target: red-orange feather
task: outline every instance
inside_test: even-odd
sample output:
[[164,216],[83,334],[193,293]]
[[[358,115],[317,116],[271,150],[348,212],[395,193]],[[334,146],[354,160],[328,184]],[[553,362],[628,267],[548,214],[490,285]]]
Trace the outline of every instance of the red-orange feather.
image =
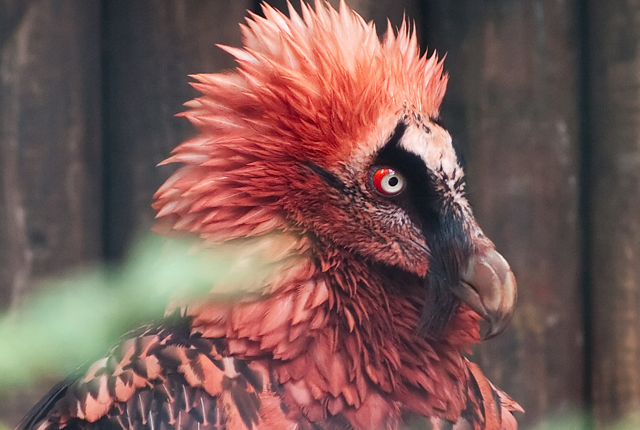
[[[485,378],[478,367],[464,358],[472,343],[480,342],[478,315],[462,303],[456,302],[443,333],[420,333],[429,260],[415,243],[426,240],[420,230],[404,230],[404,220],[387,232],[364,214],[379,203],[358,201],[358,210],[344,207],[339,188],[347,188],[369,174],[355,168],[380,151],[398,123],[415,126],[406,132],[410,137],[423,133],[435,135],[432,145],[417,152],[427,162],[456,163],[446,133],[433,125],[448,82],[437,56],[420,56],[415,33],[405,24],[395,33],[389,28],[381,43],[374,27],[341,3],[339,12],[318,1],[314,10],[303,4],[301,17],[290,8],[290,19],[268,6],[263,7],[265,18],[253,15],[242,28],[245,48],[222,47],[239,61],[239,68],[229,73],[195,75],[193,86],[202,93],[183,114],[201,133],[177,147],[167,161],[184,164],[156,193],[157,230],[171,235],[178,232],[199,234],[205,245],[267,252],[270,274],[245,289],[241,299],[223,300],[213,293],[194,301],[176,299],[174,316],[129,336],[108,355],[71,380],[56,387],[21,423],[24,430],[83,429],[352,429],[356,430],[399,429],[410,416],[427,416],[432,428],[511,430],[517,427],[510,412],[521,408]],[[397,240],[402,232],[408,233],[406,245]]]

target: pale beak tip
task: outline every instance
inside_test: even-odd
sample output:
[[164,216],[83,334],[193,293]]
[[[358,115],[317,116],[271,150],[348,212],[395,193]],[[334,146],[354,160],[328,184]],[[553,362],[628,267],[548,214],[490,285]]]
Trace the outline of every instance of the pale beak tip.
[[487,340],[491,339],[504,331],[508,325],[511,319],[512,314],[510,314],[494,318],[489,317],[487,320],[488,326],[487,332],[481,335],[482,340]]

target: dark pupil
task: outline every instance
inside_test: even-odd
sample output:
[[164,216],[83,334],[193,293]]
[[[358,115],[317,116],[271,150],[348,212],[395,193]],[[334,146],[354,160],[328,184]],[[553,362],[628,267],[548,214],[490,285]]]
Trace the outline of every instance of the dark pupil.
[[395,187],[398,183],[398,179],[397,177],[393,177],[389,179],[388,183],[391,187]]

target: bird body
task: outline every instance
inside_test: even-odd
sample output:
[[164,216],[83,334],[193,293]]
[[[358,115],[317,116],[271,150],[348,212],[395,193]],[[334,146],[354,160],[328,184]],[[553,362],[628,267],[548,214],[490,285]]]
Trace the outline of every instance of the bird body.
[[244,49],[223,47],[238,60],[239,68],[228,73],[195,75],[193,86],[202,93],[183,114],[201,133],[176,148],[167,162],[182,162],[182,167],[155,193],[159,232],[195,234],[206,247],[226,247],[243,256],[259,254],[269,268],[267,275],[256,277],[242,287],[240,297],[222,298],[214,293],[175,302],[166,319],[130,334],[105,357],[53,389],[20,424],[24,430],[91,429],[259,429],[352,429],[356,430],[399,429],[413,417],[424,416],[434,429],[512,430],[517,427],[511,412],[521,408],[486,379],[478,367],[465,358],[472,344],[481,341],[479,319],[489,322],[489,337],[502,330],[510,318],[517,289],[509,266],[476,224],[464,194],[464,181],[449,134],[438,124],[438,111],[448,81],[438,57],[420,56],[415,34],[405,24],[396,33],[389,29],[381,43],[372,24],[365,22],[343,3],[338,11],[318,1],[314,10],[303,3],[301,17],[290,7],[290,18],[265,5],[263,18],[252,14],[243,27]]

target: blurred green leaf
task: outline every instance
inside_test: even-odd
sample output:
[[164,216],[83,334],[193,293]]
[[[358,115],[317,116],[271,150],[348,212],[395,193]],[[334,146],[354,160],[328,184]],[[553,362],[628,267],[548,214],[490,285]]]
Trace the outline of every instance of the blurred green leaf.
[[587,430],[592,428],[589,414],[582,412],[575,412],[549,417],[545,419],[533,426],[524,430]]
[[[45,376],[62,378],[83,363],[100,357],[126,332],[152,320],[163,317],[168,302],[177,297],[186,300],[205,295],[213,295],[218,300],[259,291],[273,268],[267,264],[270,248],[246,241],[219,248],[198,248],[193,243],[166,239],[155,236],[146,236],[135,244],[126,263],[119,267],[92,269],[42,285],[18,312],[0,316],[0,393],[7,388],[32,384]],[[571,413],[549,418],[524,430],[585,430],[594,428],[588,413]],[[627,421],[607,428],[607,430],[635,430],[640,428],[638,422]],[[425,428],[424,419],[408,424],[408,428]],[[0,430],[10,430],[1,421]]]
[[263,263],[263,255],[249,252],[242,243],[230,247],[194,250],[192,242],[171,241],[155,236],[147,236],[135,245],[126,264],[118,268],[102,268],[90,270],[43,285],[33,297],[18,312],[0,317],[0,391],[9,386],[31,384],[44,375],[66,375],[85,361],[98,358],[124,333],[152,320],[161,318],[171,298],[201,296],[209,293],[221,298],[248,292],[240,287],[247,285],[247,277],[254,278],[255,283],[264,278],[269,271],[269,267]]

